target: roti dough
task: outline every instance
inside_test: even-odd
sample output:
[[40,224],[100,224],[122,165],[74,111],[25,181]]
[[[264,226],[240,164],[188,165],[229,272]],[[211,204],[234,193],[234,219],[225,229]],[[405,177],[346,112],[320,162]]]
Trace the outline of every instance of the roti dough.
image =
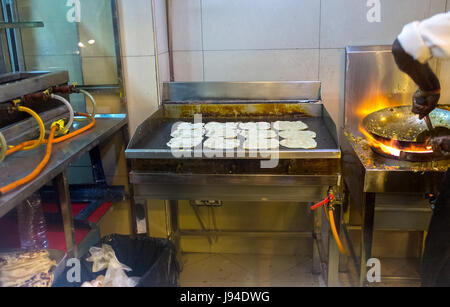
[[282,138],[287,139],[295,139],[312,138],[316,138],[316,133],[312,131],[294,130],[283,130],[279,132],[279,136]]
[[172,131],[179,130],[184,130],[199,129],[204,127],[204,123],[198,123],[180,122],[176,122],[172,127]]
[[271,138],[276,138],[277,136],[277,132],[273,130],[256,130],[253,129],[249,130],[241,130],[239,134],[243,136],[248,139],[253,139],[260,138],[264,139]]
[[240,145],[240,140],[236,139],[228,139],[217,137],[211,137],[213,138],[208,138],[203,144],[204,148],[206,148],[218,150],[224,150],[238,148]]
[[239,129],[246,130],[265,130],[270,129],[271,126],[270,123],[266,122],[247,122],[245,123],[239,123]]
[[280,146],[281,145],[288,148],[297,149],[313,149],[317,147],[317,142],[312,138],[304,138],[300,139],[285,139],[281,141],[280,142]]
[[228,129],[224,126],[223,128],[213,129],[209,130],[206,134],[207,137],[221,137],[229,139],[230,138],[236,138],[238,135],[238,130],[236,129]]
[[196,137],[192,138],[188,137],[187,138],[183,138],[177,137],[179,138],[172,138],[167,144],[167,146],[173,149],[189,149],[197,146],[200,145],[204,138],[200,137]]
[[238,129],[239,123],[237,122],[226,122],[225,124],[225,128],[228,129]]
[[249,150],[271,149],[278,149],[280,144],[279,145],[279,141],[276,139],[270,138],[261,138],[257,139],[253,139],[247,140],[243,143],[243,148]]
[[212,129],[221,128],[225,127],[223,123],[215,122],[210,122],[205,124],[205,129],[208,131]]
[[278,121],[274,123],[273,124],[273,128],[280,131],[281,130],[304,130],[308,128],[308,126],[304,123],[301,121]]
[[177,129],[171,133],[171,136],[175,138],[190,138],[194,137],[194,138],[203,136],[205,131],[204,130],[203,128],[200,128],[196,129]]

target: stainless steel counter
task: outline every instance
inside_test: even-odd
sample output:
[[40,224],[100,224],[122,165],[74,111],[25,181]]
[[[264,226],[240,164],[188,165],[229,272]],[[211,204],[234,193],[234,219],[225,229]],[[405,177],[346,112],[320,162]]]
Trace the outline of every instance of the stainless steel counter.
[[349,189],[358,189],[363,192],[368,193],[437,193],[447,168],[450,167],[450,160],[446,160],[426,162],[410,162],[386,158],[374,152],[368,145],[366,141],[347,132],[341,136],[340,141],[343,153],[342,158],[345,178],[349,183]]
[[[53,152],[50,160],[48,164],[36,179],[8,193],[0,198],[0,218],[48,182],[54,178],[68,167],[82,155],[109,138],[126,125],[127,121],[125,114],[117,114],[115,115],[96,116],[96,126],[88,131],[69,140],[53,146]],[[34,150],[26,152],[20,152],[13,155],[4,160],[0,165],[0,186],[4,186],[21,178],[29,174],[39,163],[45,155],[45,146],[41,145],[40,147]]]

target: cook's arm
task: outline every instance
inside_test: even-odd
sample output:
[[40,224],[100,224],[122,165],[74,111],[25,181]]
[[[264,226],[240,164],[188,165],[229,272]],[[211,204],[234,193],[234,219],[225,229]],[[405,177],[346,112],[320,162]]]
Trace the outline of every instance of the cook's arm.
[[419,114],[419,118],[422,118],[429,114],[437,105],[440,97],[440,84],[438,79],[427,63],[432,57],[443,58],[450,58],[450,12],[438,14],[423,21],[415,21],[405,25],[401,32],[394,43],[392,49],[395,60],[399,68],[411,77],[421,89],[414,94],[412,112]]
[[422,63],[415,59],[405,51],[397,39],[393,45],[392,51],[396,62],[399,68],[413,79],[420,89],[414,94],[412,112],[419,115],[420,120],[421,119],[426,116],[435,109],[440,98],[440,83],[437,77],[431,69],[428,63]]
[[422,91],[429,92],[434,92],[440,90],[440,83],[437,77],[430,67],[428,63],[423,64],[416,60],[404,50],[397,38],[393,45],[392,51],[396,62],[400,70],[401,70],[410,76],[419,87]]

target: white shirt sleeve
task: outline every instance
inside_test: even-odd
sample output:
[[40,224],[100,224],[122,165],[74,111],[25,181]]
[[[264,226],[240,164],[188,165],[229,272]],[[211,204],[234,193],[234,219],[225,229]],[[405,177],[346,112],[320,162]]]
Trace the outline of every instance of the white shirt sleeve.
[[444,58],[450,58],[450,11],[449,12],[438,14],[426,20],[413,22],[406,25],[398,37],[398,40],[405,51],[421,63],[426,63],[431,57]]

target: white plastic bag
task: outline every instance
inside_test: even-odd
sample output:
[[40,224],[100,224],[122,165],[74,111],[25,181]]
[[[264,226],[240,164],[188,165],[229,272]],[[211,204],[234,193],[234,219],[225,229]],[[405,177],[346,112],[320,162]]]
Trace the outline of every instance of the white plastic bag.
[[94,273],[107,269],[104,280],[102,283],[102,287],[134,287],[138,282],[139,278],[133,277],[128,277],[124,271],[132,271],[132,269],[125,265],[119,262],[116,256],[114,251],[110,245],[104,244],[103,243],[102,248],[94,247],[89,248],[91,255],[87,260],[88,261],[93,262],[93,266],[92,270]]

